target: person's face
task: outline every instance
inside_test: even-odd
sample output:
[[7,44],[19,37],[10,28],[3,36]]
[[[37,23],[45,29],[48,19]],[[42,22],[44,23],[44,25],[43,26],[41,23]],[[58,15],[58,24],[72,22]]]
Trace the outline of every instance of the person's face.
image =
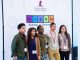
[[51,27],[51,31],[55,31],[56,29],[56,25],[52,25]]
[[41,34],[43,34],[44,30],[44,28],[42,27],[40,27],[39,32]]
[[26,31],[26,27],[24,26],[22,26],[19,30],[20,33],[25,33]]
[[61,32],[64,33],[66,32],[66,27],[64,25],[61,29]]
[[37,32],[33,29],[31,33],[32,36],[35,36],[36,33]]

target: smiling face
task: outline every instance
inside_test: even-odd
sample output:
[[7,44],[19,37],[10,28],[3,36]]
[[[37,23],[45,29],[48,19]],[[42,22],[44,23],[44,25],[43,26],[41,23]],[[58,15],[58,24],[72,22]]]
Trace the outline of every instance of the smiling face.
[[44,32],[44,29],[42,25],[41,27],[40,27],[38,32],[41,34],[45,33]]
[[36,32],[34,28],[31,32],[31,36],[35,36]]
[[54,24],[55,25],[51,25],[50,29],[51,27],[51,31],[55,31],[56,29],[56,25]]
[[65,26],[61,27],[61,33],[65,33],[67,30]]

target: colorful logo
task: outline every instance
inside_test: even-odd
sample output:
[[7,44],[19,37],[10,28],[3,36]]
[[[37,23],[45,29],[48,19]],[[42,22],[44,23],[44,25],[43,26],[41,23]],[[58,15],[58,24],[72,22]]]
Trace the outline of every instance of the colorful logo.
[[54,16],[49,16],[49,22],[54,22]]
[[44,21],[43,22],[44,18],[43,16],[38,16],[38,21],[39,23],[43,23]]
[[50,23],[54,22],[54,15],[26,15],[26,22],[29,23]]
[[48,16],[44,16],[44,22],[47,23],[49,22]]

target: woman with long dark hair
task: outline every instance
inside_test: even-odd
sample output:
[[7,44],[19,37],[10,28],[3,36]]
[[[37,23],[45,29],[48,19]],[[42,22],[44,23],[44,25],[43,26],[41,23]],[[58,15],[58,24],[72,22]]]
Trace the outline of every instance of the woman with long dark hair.
[[59,44],[60,52],[61,60],[65,60],[63,59],[68,60],[69,60],[69,56],[71,48],[71,42],[70,35],[67,31],[67,29],[65,25],[61,25],[59,29],[59,38],[58,36],[59,40]]
[[40,60],[40,44],[37,33],[36,34],[36,29],[32,27],[33,28],[29,28],[28,30],[27,37],[28,51],[29,55],[29,60]]

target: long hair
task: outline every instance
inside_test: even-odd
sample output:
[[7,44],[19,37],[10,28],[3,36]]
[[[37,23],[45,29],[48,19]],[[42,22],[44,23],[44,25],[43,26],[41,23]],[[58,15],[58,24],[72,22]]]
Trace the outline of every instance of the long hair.
[[32,30],[35,30],[36,33],[34,37],[38,37],[36,29],[33,27],[32,27],[28,29],[27,36],[27,42],[29,45],[29,41],[30,42],[32,38],[31,39],[31,34]]
[[61,32],[62,27],[65,27],[66,31],[65,32],[66,38],[69,38],[68,35],[67,29],[65,25],[61,25],[59,29],[59,35]]

